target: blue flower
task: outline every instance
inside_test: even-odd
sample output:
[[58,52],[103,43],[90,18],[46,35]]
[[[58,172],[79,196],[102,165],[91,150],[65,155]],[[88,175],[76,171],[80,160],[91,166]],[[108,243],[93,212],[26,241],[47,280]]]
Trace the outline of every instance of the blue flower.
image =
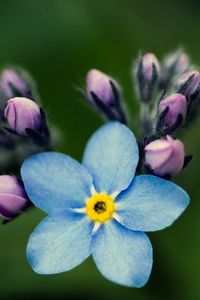
[[92,254],[94,260],[101,273],[108,279],[119,284],[134,287],[141,287],[147,282],[152,268],[152,247],[148,237],[144,232],[160,230],[172,224],[186,208],[189,202],[189,197],[183,190],[174,184],[154,176],[146,175],[134,176],[138,161],[138,148],[133,133],[125,126],[117,122],[109,122],[94,133],[87,144],[82,165],[68,156],[53,152],[40,153],[26,160],[22,167],[21,172],[27,193],[34,204],[49,215],[38,225],[31,235],[27,247],[27,257],[34,271],[40,274],[54,274],[70,270],[81,263]]

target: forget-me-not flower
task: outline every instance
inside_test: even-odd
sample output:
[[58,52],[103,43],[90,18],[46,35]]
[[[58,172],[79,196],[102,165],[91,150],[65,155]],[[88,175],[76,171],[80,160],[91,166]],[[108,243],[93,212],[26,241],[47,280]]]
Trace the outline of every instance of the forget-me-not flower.
[[99,270],[107,279],[126,286],[141,287],[147,282],[152,268],[152,247],[148,237],[144,232],[160,230],[172,224],[186,208],[189,202],[189,197],[181,188],[170,182],[151,175],[143,175],[134,177],[138,161],[138,148],[133,133],[125,126],[117,122],[109,122],[94,133],[87,144],[82,165],[70,157],[63,154],[52,152],[41,153],[33,156],[25,161],[22,167],[21,172],[27,193],[34,204],[49,215],[39,224],[30,237],[27,248],[27,257],[34,271],[40,274],[54,274],[70,270],[81,263],[92,254],[94,260]]

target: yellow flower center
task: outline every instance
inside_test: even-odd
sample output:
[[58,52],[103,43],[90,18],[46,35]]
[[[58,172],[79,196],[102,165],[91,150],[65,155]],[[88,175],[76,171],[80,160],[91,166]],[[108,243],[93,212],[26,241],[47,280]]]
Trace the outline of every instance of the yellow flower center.
[[115,211],[114,198],[106,194],[101,193],[93,195],[91,198],[88,199],[86,206],[86,212],[89,217],[92,221],[104,222],[112,218],[114,211]]

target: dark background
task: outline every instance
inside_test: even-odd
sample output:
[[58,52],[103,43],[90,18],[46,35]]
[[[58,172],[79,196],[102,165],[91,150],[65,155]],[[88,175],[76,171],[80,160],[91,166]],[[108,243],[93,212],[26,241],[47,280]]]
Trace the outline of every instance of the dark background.
[[[155,52],[159,59],[167,52],[182,44],[190,54],[196,65],[200,65],[200,10],[198,1],[173,0],[169,1],[121,0],[80,0],[30,1],[26,0],[10,1],[0,1],[0,63],[2,67],[8,64],[20,65],[30,71],[37,82],[42,99],[44,107],[48,113],[50,121],[57,125],[62,131],[64,140],[61,150],[80,160],[86,142],[90,134],[103,122],[81,100],[75,89],[76,85],[84,85],[86,72],[93,66],[116,77],[123,86],[125,99],[130,109],[130,113],[134,120],[133,124],[137,125],[137,119],[138,107],[134,99],[133,89],[130,74],[132,61],[140,49]],[[200,176],[200,121],[181,134],[188,153],[194,154],[194,159],[190,166],[174,179],[191,195],[192,202],[185,214],[171,227],[163,231],[150,234],[154,249],[154,261],[153,272],[147,285],[140,289],[134,289],[122,287],[109,282],[100,275],[91,258],[71,272],[58,275],[46,276],[40,276],[33,273],[26,260],[25,249],[28,237],[36,225],[44,217],[41,212],[34,210],[30,211],[9,224],[1,227],[0,238],[0,299],[12,299],[23,298],[36,299],[73,299],[77,298],[108,299],[166,300],[181,299],[196,300],[200,299]]]

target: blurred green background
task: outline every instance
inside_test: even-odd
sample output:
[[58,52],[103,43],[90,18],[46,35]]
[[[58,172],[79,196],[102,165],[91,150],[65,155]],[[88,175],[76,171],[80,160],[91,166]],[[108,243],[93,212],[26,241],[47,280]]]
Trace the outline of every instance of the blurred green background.
[[[57,125],[63,132],[64,143],[60,149],[79,160],[88,137],[103,122],[83,103],[75,89],[76,85],[84,85],[86,72],[91,68],[95,67],[116,77],[123,86],[124,95],[136,126],[137,122],[138,107],[135,102],[130,74],[132,61],[140,49],[155,52],[159,58],[169,51],[183,44],[195,63],[200,66],[200,10],[199,1],[172,0],[168,1],[122,0],[74,0],[12,1],[0,1],[0,65],[13,64],[19,65],[30,71],[37,82],[44,106],[49,116],[50,121]],[[194,154],[194,161],[174,180],[191,194],[192,203],[184,215],[170,228],[163,231],[150,234],[154,249],[154,261],[153,272],[147,285],[140,289],[132,289],[114,285],[100,275],[91,259],[72,271],[64,274],[48,276],[40,276],[33,273],[26,260],[25,249],[28,237],[36,225],[44,217],[41,212],[34,210],[30,211],[6,226],[1,226],[0,267],[0,298],[5,300],[19,298],[40,299],[73,299],[77,298],[108,299],[167,300],[180,299],[199,300],[200,296],[200,181],[199,173],[200,167],[200,122],[198,121],[193,127],[182,133],[187,152]]]

